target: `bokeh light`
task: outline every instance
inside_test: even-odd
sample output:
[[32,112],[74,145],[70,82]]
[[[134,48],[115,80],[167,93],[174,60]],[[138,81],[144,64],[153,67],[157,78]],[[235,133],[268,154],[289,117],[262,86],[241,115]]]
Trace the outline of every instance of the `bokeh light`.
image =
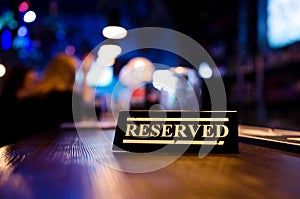
[[68,45],[65,49],[65,53],[70,56],[74,55],[76,51],[76,48],[72,45]]
[[24,12],[28,10],[29,6],[27,2],[26,1],[22,2],[19,6],[18,9],[20,12]]
[[29,11],[25,13],[24,18],[23,17],[24,22],[29,23],[30,23],[34,21],[35,21],[36,17],[36,13],[33,11]]
[[104,28],[102,32],[103,36],[109,39],[121,39],[126,37],[127,35],[127,30],[125,28],[117,26],[108,26]]
[[89,86],[98,87],[103,87],[107,86],[111,84],[113,80],[113,67],[111,66],[104,67],[100,65],[96,62],[93,62],[89,71],[87,75],[87,83]]
[[131,87],[135,87],[141,84],[146,82],[150,82],[152,80],[152,76],[155,69],[154,65],[149,59],[142,57],[135,57],[130,60],[121,70],[119,76],[121,83],[127,86]]
[[28,30],[25,26],[21,26],[18,30],[18,36],[22,37],[26,36],[27,32],[28,34]]
[[121,47],[117,45],[107,44],[108,45],[104,45],[100,46],[100,47],[97,53],[98,56],[97,61],[100,65],[104,66],[113,65],[110,63],[114,63],[114,61],[118,55],[120,55],[122,51],[122,49]]
[[11,48],[12,44],[12,36],[11,32],[7,29],[5,29],[2,34],[1,38],[2,44],[2,49],[5,50],[9,50]]
[[207,79],[212,77],[213,73],[212,69],[209,65],[208,63],[204,62],[202,62],[199,66],[199,71],[198,71],[200,76],[203,78],[206,78]]
[[6,71],[6,67],[2,64],[0,64],[0,77],[3,77],[5,75]]

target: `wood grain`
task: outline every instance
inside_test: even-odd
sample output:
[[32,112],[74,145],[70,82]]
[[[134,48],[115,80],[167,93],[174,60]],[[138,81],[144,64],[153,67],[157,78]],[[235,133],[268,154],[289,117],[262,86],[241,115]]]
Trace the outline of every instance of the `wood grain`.
[[[253,198],[297,198],[300,194],[299,184],[300,174],[300,159],[299,155],[243,143],[239,144],[240,153],[233,155],[212,154],[201,158],[194,154],[183,155],[170,164],[155,171],[140,173],[125,172],[121,170],[129,166],[143,166],[155,162],[164,163],[173,156],[166,154],[148,156],[120,153],[112,156],[109,149],[115,130],[108,130],[101,132],[89,129],[85,132],[84,136],[78,136],[75,130],[56,132],[52,134],[47,133],[24,139],[16,143],[0,148],[0,199],[16,198],[29,199],[33,198],[40,199],[63,199],[67,198],[78,199],[121,198],[119,199],[146,198]],[[116,169],[106,162],[115,164]],[[105,141],[100,137],[105,135]]]

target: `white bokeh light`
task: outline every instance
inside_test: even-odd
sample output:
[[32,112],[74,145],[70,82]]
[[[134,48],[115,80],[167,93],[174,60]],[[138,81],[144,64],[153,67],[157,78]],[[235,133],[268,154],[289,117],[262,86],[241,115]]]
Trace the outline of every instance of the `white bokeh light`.
[[209,65],[208,63],[204,62],[202,62],[199,66],[199,71],[198,71],[200,76],[203,78],[206,78],[207,79],[212,77],[213,73],[212,69]]
[[98,56],[97,60],[98,64],[103,65],[101,66],[106,66],[113,65],[110,63],[114,63],[114,61],[118,55],[120,55],[122,52],[122,48],[120,46],[111,44],[101,45],[97,53]]
[[6,67],[2,64],[0,64],[0,77],[3,77],[5,75],[6,71]]
[[36,16],[36,15],[34,11],[29,11],[25,13],[24,18],[23,17],[24,22],[29,23],[33,22],[34,20],[35,22]]
[[109,39],[121,39],[126,37],[127,35],[127,30],[125,28],[117,26],[108,26],[104,28],[102,32],[103,36]]

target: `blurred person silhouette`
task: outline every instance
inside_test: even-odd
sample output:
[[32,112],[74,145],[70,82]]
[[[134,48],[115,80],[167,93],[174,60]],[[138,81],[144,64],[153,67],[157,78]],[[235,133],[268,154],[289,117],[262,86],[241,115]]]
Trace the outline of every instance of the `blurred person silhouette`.
[[22,63],[18,63],[8,68],[7,74],[4,77],[1,85],[0,96],[0,110],[1,132],[1,136],[0,145],[6,144],[16,140],[21,137],[26,136],[25,132],[21,131],[17,127],[21,126],[15,123],[22,120],[22,104],[23,100],[30,90],[34,88],[37,83],[38,79],[38,72],[34,69]]
[[[83,78],[81,83],[76,83],[75,91],[76,89],[76,91],[81,93],[84,105],[84,109],[83,118],[81,119],[88,120],[96,120],[100,119],[101,112],[102,112],[101,108],[97,102],[100,100],[95,99],[95,89],[94,87],[87,84],[87,75],[89,72],[91,67],[95,60],[95,56],[91,53],[87,53],[83,55],[83,60],[81,70],[83,73]],[[95,115],[93,114],[96,114],[96,118],[94,117]]]
[[[81,94],[78,92],[73,92],[73,87],[74,89],[76,67],[79,61],[77,57],[68,55],[64,53],[58,53],[54,56],[53,56],[44,69],[43,75],[38,85],[27,94],[24,106],[24,114],[27,114],[27,124],[26,126],[28,130],[36,132],[49,129],[58,128],[62,123],[69,122],[81,121],[83,116],[84,103]],[[77,107],[73,110],[72,102]]]

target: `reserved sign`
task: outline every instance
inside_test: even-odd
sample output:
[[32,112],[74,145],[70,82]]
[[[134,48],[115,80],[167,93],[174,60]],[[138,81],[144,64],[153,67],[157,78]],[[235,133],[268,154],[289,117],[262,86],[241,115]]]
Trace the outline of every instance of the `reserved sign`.
[[113,151],[146,152],[154,152],[199,153],[200,150],[212,153],[238,153],[238,132],[237,111],[139,111],[135,111],[121,111],[119,114],[113,145]]

